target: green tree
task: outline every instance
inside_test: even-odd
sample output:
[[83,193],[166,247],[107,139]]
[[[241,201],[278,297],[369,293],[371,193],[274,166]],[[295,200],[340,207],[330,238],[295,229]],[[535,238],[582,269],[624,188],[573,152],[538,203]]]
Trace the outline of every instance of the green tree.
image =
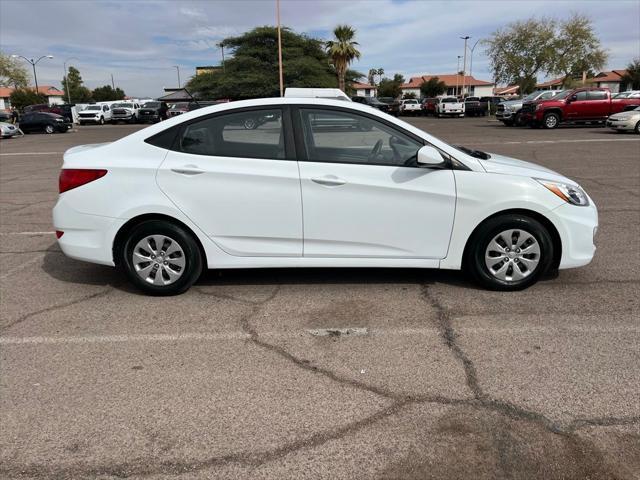
[[627,89],[631,88],[633,90],[640,90],[640,58],[636,58],[627,65],[626,72],[622,77],[623,86]]
[[427,81],[423,82],[420,87],[420,92],[423,97],[435,97],[443,94],[447,91],[447,87],[445,82],[441,81],[438,76],[434,76]]
[[0,52],[0,85],[11,86],[18,88],[23,88],[28,86],[28,73],[26,68],[21,63],[7,55]]
[[103,85],[105,86],[95,88],[92,92],[92,97],[94,101],[99,102],[108,101],[123,100],[125,97],[125,92],[117,86],[115,91],[111,85]]
[[375,77],[377,74],[377,69],[370,69],[368,73],[367,79],[369,85],[374,85],[376,84]]
[[350,96],[354,96],[355,92],[352,86],[353,83],[358,82],[364,77],[364,74],[355,70],[348,69],[345,74],[345,81],[346,89],[345,93]]
[[384,78],[379,82],[378,89],[378,97],[386,97],[399,98],[402,94],[401,86],[404,82],[404,77],[400,74],[395,74],[393,79],[388,78]]
[[25,88],[17,88],[10,93],[10,99],[11,105],[20,111],[22,111],[25,106],[39,104],[44,104],[48,103],[47,97],[43,94],[35,92],[35,89]]
[[63,78],[62,84],[65,95],[65,99],[67,99],[72,103],[84,103],[92,101],[91,91],[83,85],[83,81],[81,76],[79,70],[72,66],[69,66],[66,78]]
[[[275,27],[264,26],[256,28],[237,37],[231,37],[223,40],[225,47],[232,51],[233,57],[225,60],[225,70],[201,74],[193,77],[188,82],[186,87],[191,94],[202,99],[229,99],[233,100],[279,96],[277,41],[277,31]],[[335,71],[330,64],[328,56],[324,49],[324,42],[292,32],[289,28],[282,28],[282,39],[283,74],[285,87],[304,87],[335,88],[337,84]]]
[[519,85],[521,92],[526,93],[535,84],[538,74],[553,75],[574,75],[578,72],[601,69],[606,62],[607,56],[594,32],[590,18],[580,15],[574,15],[567,20],[561,21],[545,18],[538,19],[534,18],[509,24],[506,28],[495,31],[490,38],[484,41],[495,81],[499,83]]
[[340,90],[345,91],[345,75],[349,65],[356,59],[359,59],[361,55],[357,47],[359,44],[354,41],[355,35],[355,29],[347,25],[338,25],[333,31],[335,39],[326,42],[326,49],[333,63],[338,79],[338,86]]
[[417,98],[416,94],[413,92],[408,92],[403,95],[403,99],[413,99]]

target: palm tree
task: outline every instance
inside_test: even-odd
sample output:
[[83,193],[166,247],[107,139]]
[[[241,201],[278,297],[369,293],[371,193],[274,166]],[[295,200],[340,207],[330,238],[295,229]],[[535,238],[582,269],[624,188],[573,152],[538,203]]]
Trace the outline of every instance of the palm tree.
[[353,40],[355,36],[355,29],[347,25],[338,25],[333,31],[335,39],[326,42],[326,49],[328,54],[331,58],[336,71],[340,90],[345,91],[345,75],[349,65],[354,59],[359,59],[361,55],[357,48],[359,44]]
[[379,76],[379,82],[383,81],[382,80],[382,77],[384,74],[385,73],[383,68],[379,68],[377,71],[377,75]]

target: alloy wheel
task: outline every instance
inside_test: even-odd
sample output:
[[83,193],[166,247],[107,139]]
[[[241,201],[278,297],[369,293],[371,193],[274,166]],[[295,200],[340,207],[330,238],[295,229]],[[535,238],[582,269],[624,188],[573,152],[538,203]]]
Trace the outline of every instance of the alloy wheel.
[[514,282],[524,279],[533,273],[540,263],[541,253],[540,245],[534,236],[522,229],[509,229],[501,232],[491,240],[486,248],[485,257],[485,264],[491,275],[503,281]]
[[558,120],[556,116],[554,115],[548,115],[545,119],[545,126],[548,128],[554,128],[557,126]]
[[181,277],[185,270],[186,263],[184,250],[176,240],[164,235],[150,235],[141,239],[136,245],[132,253],[132,263],[135,271],[139,277],[148,283],[159,286],[164,286],[169,285],[175,282]]

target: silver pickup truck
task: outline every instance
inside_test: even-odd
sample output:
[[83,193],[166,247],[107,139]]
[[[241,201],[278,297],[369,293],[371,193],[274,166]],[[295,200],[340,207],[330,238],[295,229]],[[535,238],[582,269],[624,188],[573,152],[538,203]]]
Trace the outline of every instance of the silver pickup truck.
[[522,125],[521,116],[521,111],[524,103],[529,102],[548,99],[553,97],[563,90],[538,90],[521,99],[500,102],[497,106],[496,115],[496,119],[502,121],[507,126],[518,126]]

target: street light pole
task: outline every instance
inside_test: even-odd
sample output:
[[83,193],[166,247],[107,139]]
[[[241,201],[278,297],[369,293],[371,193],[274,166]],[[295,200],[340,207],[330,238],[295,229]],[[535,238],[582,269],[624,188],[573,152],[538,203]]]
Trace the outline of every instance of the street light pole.
[[224,42],[220,41],[219,45],[221,49],[222,63],[223,73],[227,72],[226,71],[225,67],[224,50]]
[[459,55],[457,57],[458,64],[457,62],[456,81],[456,96],[460,95],[459,94],[459,86],[460,66],[460,59],[463,57]]
[[467,44],[468,39],[472,37],[469,36],[465,36],[463,37],[459,37],[464,40],[464,53],[463,68],[462,89],[462,97],[464,98],[465,91],[466,69]]
[[278,52],[279,72],[279,76],[280,96],[282,97],[284,94],[283,76],[282,53],[281,36],[280,13],[280,0],[276,0],[277,20],[278,45]]
[[177,69],[178,86],[178,88],[182,88],[181,87],[180,75],[179,66],[176,65],[173,67]]
[[472,77],[472,73],[473,57],[474,51],[477,45],[480,41],[480,39],[478,39],[470,50],[471,53],[470,58],[470,77]]
[[71,60],[79,60],[78,58],[74,57],[70,57],[63,62],[64,74],[64,79],[65,85],[67,92],[67,103],[70,104],[71,102],[70,91],[68,83],[68,77],[66,64]]
[[36,93],[38,93],[38,87],[36,71],[36,64],[41,60],[45,58],[51,59],[54,57],[51,55],[44,55],[34,61],[33,59],[29,59],[21,55],[17,55],[13,54],[15,55],[11,55],[11,58],[21,58],[23,59],[32,65],[33,69],[35,88]]

